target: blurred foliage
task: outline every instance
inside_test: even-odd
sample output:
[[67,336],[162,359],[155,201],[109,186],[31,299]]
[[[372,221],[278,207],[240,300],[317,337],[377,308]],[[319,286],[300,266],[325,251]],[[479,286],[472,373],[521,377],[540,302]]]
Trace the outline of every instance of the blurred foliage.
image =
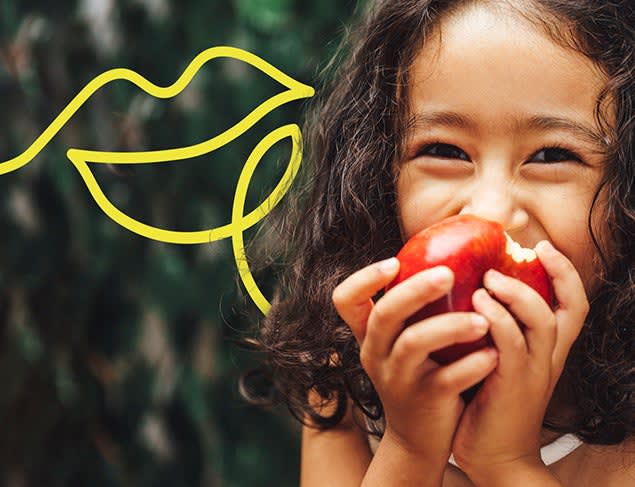
[[[261,102],[280,91],[280,86],[251,66],[230,60],[217,60],[207,64],[184,92],[172,100],[155,100],[125,81],[118,81],[99,91],[29,165],[0,177],[0,418],[4,434],[0,436],[0,484],[11,486],[234,486],[297,485],[300,430],[284,411],[267,412],[245,404],[239,397],[236,380],[255,360],[230,342],[250,327],[244,311],[256,309],[239,285],[229,240],[194,246],[169,245],[142,238],[117,225],[98,209],[64,151],[71,147],[118,151],[147,150],[184,146],[205,140],[235,123]],[[218,44],[248,49],[302,82],[315,86],[317,72],[331,57],[356,7],[355,1],[253,0],[0,0],[0,161],[22,153],[85,84],[108,68],[129,67],[159,85],[171,84],[198,52]],[[293,102],[270,113],[247,133],[220,150],[193,160],[146,166],[92,166],[98,181],[113,203],[132,216],[153,225],[176,230],[199,230],[229,223],[235,185],[244,161],[256,143],[277,126],[303,120],[303,102]],[[250,211],[273,189],[289,158],[290,144],[280,143],[263,160],[251,182],[246,211]]]

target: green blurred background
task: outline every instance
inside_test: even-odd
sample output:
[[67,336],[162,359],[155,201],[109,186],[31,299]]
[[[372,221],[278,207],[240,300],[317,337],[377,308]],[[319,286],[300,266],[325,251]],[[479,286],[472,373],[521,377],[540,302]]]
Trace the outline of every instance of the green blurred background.
[[[102,214],[64,152],[70,147],[114,151],[155,150],[194,144],[224,131],[283,88],[260,71],[239,61],[218,59],[207,64],[183,93],[171,100],[154,99],[126,81],[116,81],[97,92],[29,165],[0,177],[0,453],[0,486],[234,486],[297,485],[300,430],[283,408],[268,412],[246,404],[238,395],[237,378],[256,360],[231,342],[249,330],[257,310],[239,283],[229,239],[202,245],[174,245],[149,240],[128,231]],[[0,162],[22,153],[84,85],[100,73],[119,66],[133,69],[160,86],[170,85],[197,54],[211,46],[228,45],[248,49],[296,79],[317,88],[317,74],[333,54],[352,16],[358,13],[362,2],[335,0],[232,0],[0,0]],[[191,160],[143,166],[92,165],[93,173],[111,201],[130,216],[161,228],[192,231],[217,227],[230,221],[232,199],[241,167],[256,143],[272,130],[287,123],[303,123],[305,101],[296,101],[274,110],[242,136],[218,151]],[[245,212],[255,208],[276,184],[288,161],[291,145],[288,139],[277,144],[262,160],[250,185]],[[273,282],[260,283],[267,297]],[[254,228],[244,234],[247,241],[256,233]]]

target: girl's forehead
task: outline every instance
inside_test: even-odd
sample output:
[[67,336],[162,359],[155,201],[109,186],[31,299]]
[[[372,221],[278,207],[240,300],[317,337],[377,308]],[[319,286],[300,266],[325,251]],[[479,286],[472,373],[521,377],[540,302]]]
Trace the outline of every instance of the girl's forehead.
[[592,122],[596,99],[606,82],[599,69],[586,57],[553,41],[546,33],[512,12],[506,14],[499,9],[494,10],[485,6],[476,6],[444,19],[426,40],[414,61],[410,73],[409,105],[412,112],[434,109],[464,113],[483,122],[483,128],[492,129],[498,126],[505,120],[516,120],[526,113],[555,114],[580,121]]

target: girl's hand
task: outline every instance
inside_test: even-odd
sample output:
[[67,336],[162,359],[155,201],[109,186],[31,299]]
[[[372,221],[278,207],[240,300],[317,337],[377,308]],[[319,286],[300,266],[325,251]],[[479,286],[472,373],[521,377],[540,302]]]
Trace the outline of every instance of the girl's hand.
[[[545,468],[540,456],[540,436],[543,417],[572,345],[582,328],[589,306],[582,281],[572,263],[548,243],[541,243],[535,248],[539,258],[552,282],[558,304],[554,313],[536,291],[518,280],[488,272],[485,277],[485,286],[495,295],[495,300],[482,288],[473,294],[473,307],[491,322],[490,332],[499,352],[499,362],[497,368],[487,379],[463,414],[452,447],[457,464],[476,482],[480,481],[490,486],[490,479],[500,477],[501,473],[522,469]],[[516,318],[527,326],[524,335],[516,321],[501,303],[507,305]]]
[[392,268],[382,267],[381,263],[368,266],[354,273],[336,287],[333,293],[333,302],[342,319],[349,325],[360,346],[360,359],[380,398],[385,412],[386,428],[380,449],[385,442],[398,447],[405,457],[418,459],[418,474],[432,470],[441,476],[449,458],[452,439],[464,405],[459,393],[480,381],[492,371],[496,364],[496,353],[494,349],[477,351],[443,368],[427,357],[431,352],[456,343],[474,341],[487,333],[489,324],[476,313],[448,313],[432,317],[404,328],[404,321],[422,307],[446,294],[453,285],[453,273],[446,267],[432,268],[415,275],[391,289],[374,304],[372,297],[396,276],[399,261],[390,259],[396,265]]

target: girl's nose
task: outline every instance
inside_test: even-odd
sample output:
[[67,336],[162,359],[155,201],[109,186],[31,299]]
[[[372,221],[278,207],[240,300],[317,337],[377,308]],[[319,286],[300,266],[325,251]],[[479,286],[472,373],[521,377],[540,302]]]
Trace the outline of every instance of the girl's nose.
[[500,223],[507,232],[514,231],[519,231],[527,225],[529,217],[527,212],[513,192],[512,183],[502,181],[498,183],[491,181],[481,181],[476,187],[472,188],[471,194],[467,195],[465,204],[459,214],[469,214]]

